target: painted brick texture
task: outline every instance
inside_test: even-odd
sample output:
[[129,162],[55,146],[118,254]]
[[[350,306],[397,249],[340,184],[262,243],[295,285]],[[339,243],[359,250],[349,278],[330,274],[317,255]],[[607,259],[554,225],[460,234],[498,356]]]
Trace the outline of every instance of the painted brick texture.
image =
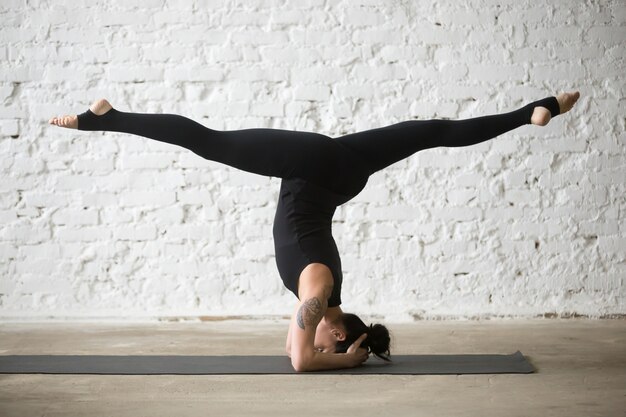
[[0,4],[0,228],[0,318],[286,315],[291,313],[296,298],[283,287],[275,266],[271,229],[280,180],[236,171],[177,147],[129,135],[60,129],[46,124],[50,116],[83,112],[95,98],[106,97],[121,111],[180,113],[216,130],[264,127],[321,132],[332,137],[412,119],[463,118],[508,111],[555,92],[579,89],[583,97],[573,111],[544,127],[526,126],[471,148],[425,150],[374,175],[361,195],[338,209],[333,226],[344,264],[344,309],[399,320],[423,318],[525,317],[581,314],[595,317],[626,313],[626,130],[626,5],[620,0],[578,2],[564,1],[475,0],[465,1],[198,0],[194,1],[135,0],[91,2],[3,0]]

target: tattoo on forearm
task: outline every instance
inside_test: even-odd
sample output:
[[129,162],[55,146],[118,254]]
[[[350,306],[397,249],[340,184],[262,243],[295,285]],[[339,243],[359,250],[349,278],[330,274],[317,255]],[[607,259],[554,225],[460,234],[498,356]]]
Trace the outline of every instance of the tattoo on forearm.
[[323,315],[322,308],[322,304],[318,298],[314,297],[305,301],[301,306],[298,311],[297,316],[297,323],[300,328],[304,330],[306,325],[314,325],[320,321]]

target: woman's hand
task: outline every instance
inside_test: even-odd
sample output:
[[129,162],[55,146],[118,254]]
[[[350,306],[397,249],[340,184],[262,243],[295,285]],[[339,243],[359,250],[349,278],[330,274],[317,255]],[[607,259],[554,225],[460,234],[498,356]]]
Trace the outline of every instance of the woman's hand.
[[347,349],[346,354],[348,356],[351,367],[355,367],[359,366],[367,360],[369,356],[367,349],[360,347],[361,343],[367,338],[367,334],[364,333]]

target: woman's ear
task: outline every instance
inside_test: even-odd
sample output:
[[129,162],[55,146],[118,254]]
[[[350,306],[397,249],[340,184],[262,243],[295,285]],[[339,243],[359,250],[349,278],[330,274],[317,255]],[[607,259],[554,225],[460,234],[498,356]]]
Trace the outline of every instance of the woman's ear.
[[344,341],[346,338],[346,336],[345,332],[338,328],[333,328],[331,331],[331,333],[335,338],[338,341]]

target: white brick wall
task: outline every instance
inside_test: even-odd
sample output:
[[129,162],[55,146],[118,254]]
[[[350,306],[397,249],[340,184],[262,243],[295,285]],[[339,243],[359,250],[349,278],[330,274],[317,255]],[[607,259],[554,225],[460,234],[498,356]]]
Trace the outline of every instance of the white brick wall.
[[462,118],[509,110],[557,91],[579,88],[583,97],[572,113],[554,120],[547,128],[527,126],[484,144],[468,148],[428,150],[374,175],[361,195],[337,210],[335,230],[345,269],[344,309],[396,319],[451,317],[626,314],[626,198],[626,83],[626,6],[622,0],[581,2],[504,0],[436,1],[225,0],[68,2],[3,0],[0,4],[0,171],[0,317],[134,317],[184,315],[290,314],[295,298],[283,288],[275,267],[271,231],[279,181],[241,172],[206,160],[180,148],[128,135],[79,132],[51,127],[46,122],[51,115],[83,112],[95,98],[106,97],[122,111],[181,113],[215,129],[266,127],[313,131],[333,136],[416,118]]

